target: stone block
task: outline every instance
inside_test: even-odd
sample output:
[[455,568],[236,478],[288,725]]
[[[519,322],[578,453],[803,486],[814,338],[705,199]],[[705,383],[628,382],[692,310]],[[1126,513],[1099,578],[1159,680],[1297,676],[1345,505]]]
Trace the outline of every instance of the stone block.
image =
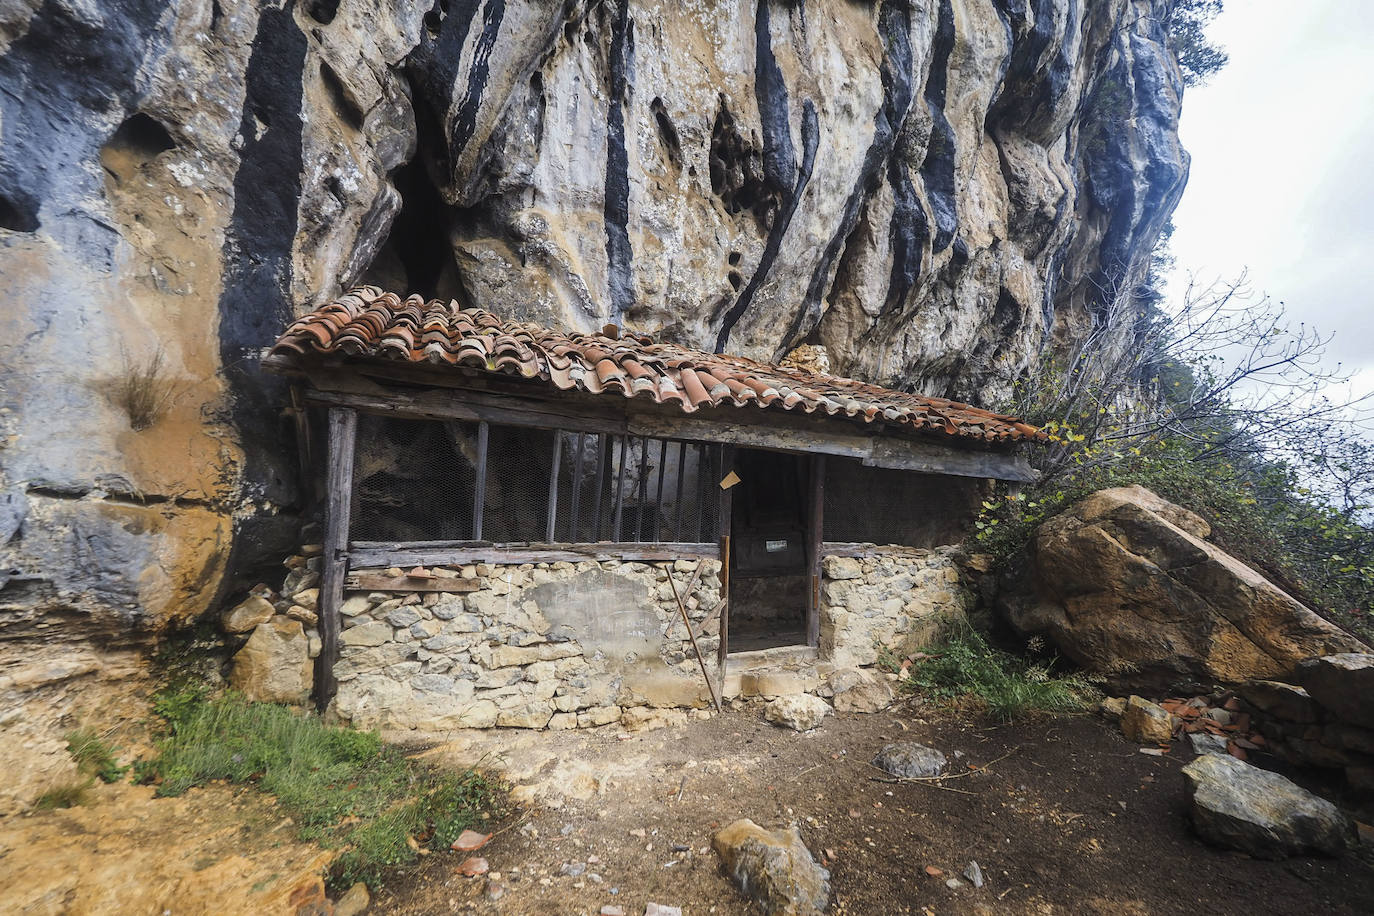
[[531,664],[540,661],[548,661],[571,657],[581,654],[580,649],[573,643],[548,643],[529,647],[499,646],[492,649],[489,667],[497,668]]
[[1305,689],[1285,683],[1265,680],[1251,680],[1242,685],[1239,691],[1242,697],[1262,712],[1290,722],[1303,723],[1314,723],[1320,720],[1319,707]]
[[533,701],[520,704],[515,708],[503,710],[498,714],[495,723],[497,727],[508,727],[542,729],[550,723],[553,713],[551,705],[546,701]]
[[313,685],[313,665],[309,656],[309,643],[300,622],[278,615],[261,624],[254,630],[247,643],[233,658],[233,665],[229,680],[231,685],[253,701],[300,704],[306,702]]
[[842,580],[857,579],[863,576],[863,569],[859,559],[850,557],[839,557],[832,556],[823,558],[822,565],[822,571],[825,578],[832,580]]
[[590,708],[578,714],[578,727],[595,727],[607,725],[620,720],[622,716],[622,709],[617,706],[611,705]]
[[346,646],[367,647],[376,647],[392,640],[393,634],[392,627],[384,622],[374,621],[343,630],[340,637],[342,644]]
[[261,596],[251,596],[221,616],[221,626],[224,631],[233,634],[250,633],[275,615],[275,608],[271,602]]
[[421,616],[415,608],[410,606],[401,606],[386,613],[384,619],[392,626],[396,628],[407,628],[421,620]]
[[1167,743],[1171,740],[1174,726],[1172,715],[1156,704],[1133,694],[1128,700],[1121,718],[1121,727],[1124,735],[1130,740],[1144,744],[1152,743],[1159,744]]

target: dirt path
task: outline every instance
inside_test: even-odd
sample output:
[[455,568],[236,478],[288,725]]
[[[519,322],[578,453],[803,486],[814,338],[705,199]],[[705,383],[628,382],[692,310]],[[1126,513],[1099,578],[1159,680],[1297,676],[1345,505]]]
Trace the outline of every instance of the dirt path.
[[[1186,822],[1181,749],[1164,758],[1142,755],[1104,723],[1088,718],[1058,718],[998,727],[928,710],[832,717],[810,735],[775,728],[751,710],[620,739],[609,730],[475,739],[437,749],[430,756],[460,763],[497,752],[525,795],[543,798],[481,850],[493,872],[484,879],[457,875],[457,854],[439,854],[377,896],[373,911],[391,913],[595,914],[607,903],[639,916],[649,901],[682,907],[686,915],[756,913],[724,876],[708,843],[715,827],[744,816],[770,828],[796,822],[811,849],[831,868],[836,914],[1017,913],[1056,914],[1369,914],[1374,896],[1374,848],[1342,860],[1298,859],[1273,864],[1215,850],[1194,839]],[[942,749],[961,771],[1002,757],[987,771],[935,786],[885,783],[868,762],[885,740],[914,739]],[[984,889],[945,886],[976,859],[987,879]]]

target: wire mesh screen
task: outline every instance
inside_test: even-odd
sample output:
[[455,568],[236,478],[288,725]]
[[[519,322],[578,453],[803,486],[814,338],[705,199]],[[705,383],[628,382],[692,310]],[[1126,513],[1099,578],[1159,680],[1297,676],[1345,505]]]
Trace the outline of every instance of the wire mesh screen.
[[465,540],[473,538],[473,506],[478,458],[478,424],[455,421],[414,420],[359,414],[355,451],[353,508],[350,523],[350,540],[359,541]]
[[825,541],[927,547],[956,543],[964,538],[976,518],[983,494],[980,481],[970,478],[944,476],[864,466],[859,460],[832,457],[826,459],[823,535]]
[[359,420],[351,540],[358,541],[456,540],[493,543],[714,542],[718,531],[718,479],[722,473],[719,446],[660,439],[442,421],[419,421],[364,415]]
[[859,460],[829,457],[826,461],[823,526],[823,540],[830,541],[919,546],[921,522],[918,516],[922,509],[919,476],[905,471],[866,467]]

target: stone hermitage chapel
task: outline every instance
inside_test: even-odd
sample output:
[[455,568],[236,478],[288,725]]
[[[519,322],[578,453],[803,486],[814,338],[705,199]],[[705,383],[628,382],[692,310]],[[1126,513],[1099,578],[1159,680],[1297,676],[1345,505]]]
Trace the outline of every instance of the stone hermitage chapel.
[[683,347],[608,326],[600,334],[566,334],[449,303],[361,287],[293,322],[269,352],[264,365],[291,379],[305,466],[316,469],[325,528],[318,610],[321,647],[314,664],[314,699],[359,726],[430,729],[493,726],[571,728],[634,720],[658,710],[699,710],[732,697],[818,690],[833,678],[876,663],[881,649],[918,645],[965,610],[952,548],[970,528],[989,480],[1028,482],[1035,474],[1014,448],[1047,436],[1019,420],[952,401],[892,390],[817,371],[799,351],[778,366]]

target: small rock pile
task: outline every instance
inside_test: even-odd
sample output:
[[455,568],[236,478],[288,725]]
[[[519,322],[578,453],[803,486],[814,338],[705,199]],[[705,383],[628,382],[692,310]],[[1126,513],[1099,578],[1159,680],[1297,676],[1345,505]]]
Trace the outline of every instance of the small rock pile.
[[1123,734],[1136,743],[1166,746],[1173,740],[1188,738],[1195,753],[1223,753],[1245,760],[1249,752],[1263,749],[1268,745],[1265,736],[1254,729],[1251,713],[1244,711],[1242,702],[1229,690],[1217,694],[1187,698],[1168,698],[1156,703],[1135,695],[1128,698],[1107,698],[1099,706],[1104,715],[1119,720]]
[[299,554],[287,558],[284,563],[288,570],[280,589],[275,591],[265,584],[255,586],[244,601],[224,613],[220,619],[221,628],[232,637],[248,634],[247,640],[233,657],[229,683],[253,701],[294,704],[305,704],[313,687],[313,660],[321,652],[321,642],[316,628],[322,549],[320,545],[305,545]]

